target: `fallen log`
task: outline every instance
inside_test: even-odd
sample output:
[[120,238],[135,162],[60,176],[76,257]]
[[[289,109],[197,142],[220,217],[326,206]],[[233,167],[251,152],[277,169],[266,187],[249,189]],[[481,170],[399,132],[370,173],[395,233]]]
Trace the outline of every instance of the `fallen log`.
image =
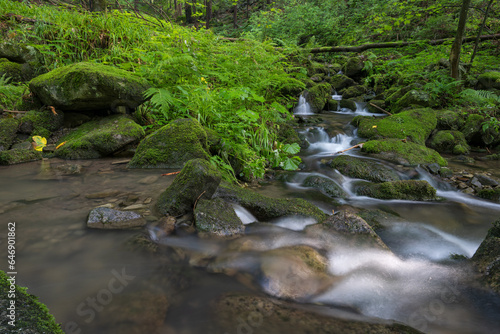
[[376,108],[389,115],[391,116],[393,115],[389,112],[376,105],[372,103],[369,103],[370,105]]
[[[394,48],[398,48],[407,46],[412,45],[424,44],[435,45],[443,44],[447,42],[453,42],[454,38],[448,38],[444,39],[421,41],[392,42],[366,44],[359,46],[349,46],[341,47],[343,46],[329,47],[322,47],[310,49],[304,49],[305,52],[314,53],[333,52],[352,52],[359,53],[369,49]],[[480,40],[485,40],[500,39],[500,34],[494,34],[492,35],[484,35],[479,37]],[[471,42],[476,40],[477,36],[467,37],[462,40],[462,43]]]

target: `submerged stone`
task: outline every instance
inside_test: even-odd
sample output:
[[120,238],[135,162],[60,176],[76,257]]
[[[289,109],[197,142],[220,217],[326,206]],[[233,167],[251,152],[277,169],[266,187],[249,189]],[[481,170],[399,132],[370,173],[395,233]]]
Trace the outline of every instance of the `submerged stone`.
[[221,180],[221,175],[219,171],[207,161],[203,159],[194,159],[187,162],[181,172],[176,177],[172,183],[160,196],[157,202],[156,206],[160,214],[165,215],[170,215],[176,217],[192,212],[196,201],[203,199],[210,199],[215,192]]
[[244,233],[245,227],[236,214],[233,206],[221,199],[217,198],[213,200],[199,200],[194,211],[195,225],[198,232],[202,235],[220,237],[233,237]]
[[87,223],[87,227],[91,228],[100,229],[127,229],[139,227],[142,227],[146,225],[146,220],[142,216],[135,212],[131,211],[122,211],[116,210],[109,208],[103,207],[99,207],[91,210],[88,217]]
[[102,119],[85,123],[69,134],[60,139],[58,144],[62,144],[55,152],[58,157],[66,159],[89,159],[105,157],[110,155],[120,150],[129,144],[136,142],[145,135],[143,128],[126,116],[120,115],[114,115]]
[[128,167],[133,168],[182,168],[190,159],[209,159],[207,139],[207,135],[203,128],[197,121],[190,119],[178,119],[163,127],[143,139],[137,148],[136,152]]
[[115,110],[119,107],[125,107],[133,110],[145,100],[143,94],[151,86],[145,79],[133,73],[112,66],[87,62],[81,62],[61,67],[33,79],[29,85],[30,90],[46,105],[67,111],[78,111]]
[[401,179],[397,172],[393,169],[378,162],[376,162],[370,159],[364,159],[346,155],[340,155],[328,160],[322,160],[322,162],[333,168],[338,170],[342,174],[354,178],[364,179],[369,181],[376,182],[396,181]]

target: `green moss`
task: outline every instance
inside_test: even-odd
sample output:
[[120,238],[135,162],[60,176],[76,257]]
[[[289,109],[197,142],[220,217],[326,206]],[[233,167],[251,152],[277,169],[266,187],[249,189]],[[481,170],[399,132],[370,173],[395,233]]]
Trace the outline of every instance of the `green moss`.
[[182,168],[187,161],[198,158],[205,159],[209,159],[207,139],[207,135],[204,129],[197,121],[190,119],[178,119],[165,126],[148,136],[140,143],[132,160],[129,164],[129,168]]
[[351,86],[342,91],[342,96],[347,99],[350,98],[359,97],[365,94],[367,90],[365,89],[367,88],[361,85],[353,85],[355,86]]
[[0,77],[4,76],[11,79],[12,82],[18,82],[23,81],[22,65],[17,63],[11,62],[7,59],[3,58],[0,58]]
[[55,114],[50,110],[46,109],[42,111],[36,111],[32,110],[25,114],[21,119],[22,127],[33,129],[28,133],[32,135],[37,135],[48,138],[51,134],[51,132],[55,131],[62,127],[64,120],[64,114],[60,111]]
[[286,123],[284,123],[279,125],[278,138],[279,141],[285,144],[287,144],[300,143],[301,141],[296,130],[293,128],[294,123],[290,122]]
[[202,232],[212,236],[229,237],[244,233],[245,227],[230,204],[221,199],[217,198],[213,200],[199,200],[194,211],[195,219],[195,225],[198,232]]
[[67,159],[90,159],[103,157],[112,154],[127,144],[132,143],[140,139],[144,134],[144,129],[127,117],[120,115],[114,115],[103,119],[89,122],[82,125],[75,131],[65,136],[59,140],[59,144],[66,142],[63,146],[56,150],[56,156]]
[[371,160],[363,159],[345,155],[340,155],[328,161],[325,160],[321,163],[325,163],[331,167],[338,170],[342,174],[350,177],[363,179],[375,182],[395,181],[401,179],[394,170],[379,163],[376,163]]
[[482,189],[478,191],[477,196],[478,196],[485,199],[490,200],[495,202],[500,203],[500,189],[496,188],[494,189]]
[[419,144],[424,145],[432,130],[436,127],[437,122],[435,110],[427,108],[408,110],[385,118],[377,118],[365,116],[358,116],[353,119],[352,123],[358,126],[358,135],[364,138],[373,139],[392,138],[407,139]]
[[393,112],[397,112],[409,107],[428,107],[432,106],[432,103],[429,94],[423,91],[419,90],[411,90],[408,92],[394,103],[391,109]]
[[[19,286],[15,284],[15,297],[16,317],[15,326],[16,327],[12,327],[6,323],[11,320],[4,315],[0,324],[0,332],[5,333],[11,333],[14,328],[16,333],[39,333],[64,334],[59,325],[55,322],[55,318],[49,312],[46,306],[38,301],[37,297],[27,293],[27,289]],[[7,311],[9,300],[8,296],[11,292],[11,285],[6,274],[0,270],[0,305],[3,305],[2,310]]]
[[370,154],[385,160],[400,164],[414,166],[420,164],[438,163],[441,166],[447,166],[447,161],[439,155],[439,153],[422,145],[410,142],[405,142],[395,139],[387,139],[385,140],[371,140],[363,144],[362,151]]
[[484,280],[490,285],[492,289],[500,294],[500,218],[491,224],[494,225],[489,229],[485,238],[477,250],[472,258],[472,262],[476,265],[477,269],[481,272]]
[[463,116],[463,113],[455,111],[447,110],[436,110],[437,120],[437,128],[444,130],[457,130],[463,127],[465,120]]
[[336,198],[338,197],[343,198],[347,198],[348,194],[337,184],[332,180],[326,177],[315,175],[311,175],[304,180],[303,186],[310,187],[320,190],[321,192],[330,197]]
[[137,107],[143,100],[142,94],[150,86],[146,80],[133,73],[110,66],[96,63],[82,62],[58,68],[35,78],[29,84],[30,90],[38,96],[43,103],[64,110],[87,110],[106,109],[118,105],[124,105],[131,108]]
[[31,149],[12,149],[14,150],[0,151],[0,165],[10,165],[27,162],[34,161],[42,159],[42,152]]
[[316,112],[323,110],[327,102],[331,95],[332,89],[329,83],[319,83],[308,89],[309,94],[307,95],[307,99],[310,104],[313,111]]
[[382,199],[390,199],[413,200],[424,201],[436,199],[436,189],[431,186],[427,181],[405,180],[396,181],[380,183],[376,184],[372,183],[364,182],[355,185],[355,191],[357,195],[366,196]]
[[354,80],[350,78],[343,74],[335,74],[326,79],[331,85],[335,90],[340,90],[350,86],[354,84]]
[[469,142],[476,143],[481,140],[480,138],[482,133],[482,129],[481,124],[484,122],[485,118],[483,115],[475,114],[470,114],[467,118],[464,125],[461,129],[461,131],[464,135],[466,140]]
[[224,185],[221,185],[214,196],[219,197],[227,201],[239,204],[247,209],[260,220],[268,220],[285,216],[295,215],[302,216],[312,217],[318,222],[323,222],[328,216],[314,205],[301,198],[272,198],[259,194],[247,189],[225,183]]
[[457,154],[468,154],[470,148],[467,143],[464,136],[461,132],[457,131],[449,130],[443,130],[436,133],[429,142],[429,146],[439,152],[443,152]]
[[6,109],[13,110],[17,110],[18,104],[22,103],[22,97],[26,89],[26,88],[21,86],[7,85],[0,86],[0,108],[2,107]]
[[482,74],[478,77],[478,80],[482,86],[486,89],[492,89],[490,88],[496,89],[500,89],[500,72],[496,71],[490,71]]
[[0,151],[8,150],[11,146],[16,136],[17,131],[19,126],[19,121],[13,118],[5,118],[0,120]]

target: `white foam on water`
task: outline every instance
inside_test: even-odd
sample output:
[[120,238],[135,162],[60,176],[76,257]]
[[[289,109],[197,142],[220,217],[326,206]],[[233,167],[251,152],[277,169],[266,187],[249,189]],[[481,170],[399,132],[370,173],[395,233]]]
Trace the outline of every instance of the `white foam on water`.
[[246,209],[243,207],[237,204],[232,204],[233,207],[235,212],[238,217],[242,222],[244,225],[249,224],[254,222],[258,222],[258,219],[251,213]]
[[306,99],[302,94],[299,98],[299,102],[295,109],[294,110],[294,114],[297,115],[312,115],[314,114],[311,110],[310,104],[306,101]]
[[277,220],[273,222],[273,224],[281,227],[296,231],[300,231],[304,230],[304,228],[310,225],[316,224],[318,222],[314,219],[309,217],[295,216],[291,216],[287,217],[284,217]]

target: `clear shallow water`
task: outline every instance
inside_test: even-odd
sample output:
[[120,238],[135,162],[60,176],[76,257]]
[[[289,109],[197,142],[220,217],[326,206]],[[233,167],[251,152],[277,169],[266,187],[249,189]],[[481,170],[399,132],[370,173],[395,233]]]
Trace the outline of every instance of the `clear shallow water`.
[[[307,288],[298,300],[304,307],[324,314],[372,317],[397,320],[429,333],[492,333],[500,327],[500,300],[474,286],[474,277],[466,265],[449,260],[449,254],[471,255],[482,241],[490,224],[500,216],[500,206],[444,189],[437,190],[447,200],[436,203],[397,201],[383,201],[352,195],[340,204],[353,208],[366,209],[382,209],[399,215],[400,220],[384,222],[385,228],[380,234],[393,253],[360,245],[349,238],[332,232],[316,232],[311,219],[285,218],[270,222],[259,222],[245,209],[235,205],[235,211],[246,225],[246,235],[238,240],[215,241],[182,234],[157,240],[162,245],[172,247],[177,251],[157,254],[139,252],[126,245],[137,231],[96,231],[86,229],[85,222],[89,211],[95,206],[132,199],[137,202],[153,201],[173,180],[173,176],[159,176],[171,170],[127,170],[124,165],[113,165],[111,160],[68,162],[53,160],[0,168],[0,213],[3,229],[0,233],[0,258],[6,258],[6,222],[17,222],[17,239],[18,283],[26,286],[46,304],[59,322],[65,325],[74,324],[85,333],[136,333],[141,319],[131,319],[127,329],[117,326],[110,329],[109,324],[122,324],[120,314],[126,313],[127,305],[137,306],[138,295],[167,296],[170,306],[167,313],[159,317],[162,322],[160,333],[205,333],[206,324],[211,321],[209,302],[220,294],[231,291],[261,291],[277,295],[276,285],[292,289],[299,285]],[[328,213],[341,209],[330,198],[300,184],[311,173],[326,175],[344,187],[349,179],[320,165],[317,161],[339,150],[335,138],[318,128],[310,138],[311,148],[303,152],[307,167],[306,171],[296,173],[292,181],[271,183],[256,190],[274,197],[297,197],[306,198]],[[287,270],[293,266],[293,261],[271,251],[280,248],[307,244],[327,257],[328,273],[332,280],[324,285],[314,276],[290,276]],[[355,133],[346,124],[353,115],[331,114],[321,115],[337,138],[349,138],[349,145],[356,141]],[[109,282],[118,276],[128,278],[124,291],[114,295],[101,312],[93,309],[89,303],[94,298],[106,301],[102,291],[109,289]],[[81,162],[83,169],[80,175],[61,175],[56,166]],[[259,269],[264,264],[273,269],[270,280],[263,280]],[[90,199],[85,196],[102,192],[114,194],[102,199]],[[143,309],[149,304],[162,305],[153,298],[138,306]],[[358,154],[356,148],[348,154]],[[5,262],[0,264],[0,269],[5,269]]]

